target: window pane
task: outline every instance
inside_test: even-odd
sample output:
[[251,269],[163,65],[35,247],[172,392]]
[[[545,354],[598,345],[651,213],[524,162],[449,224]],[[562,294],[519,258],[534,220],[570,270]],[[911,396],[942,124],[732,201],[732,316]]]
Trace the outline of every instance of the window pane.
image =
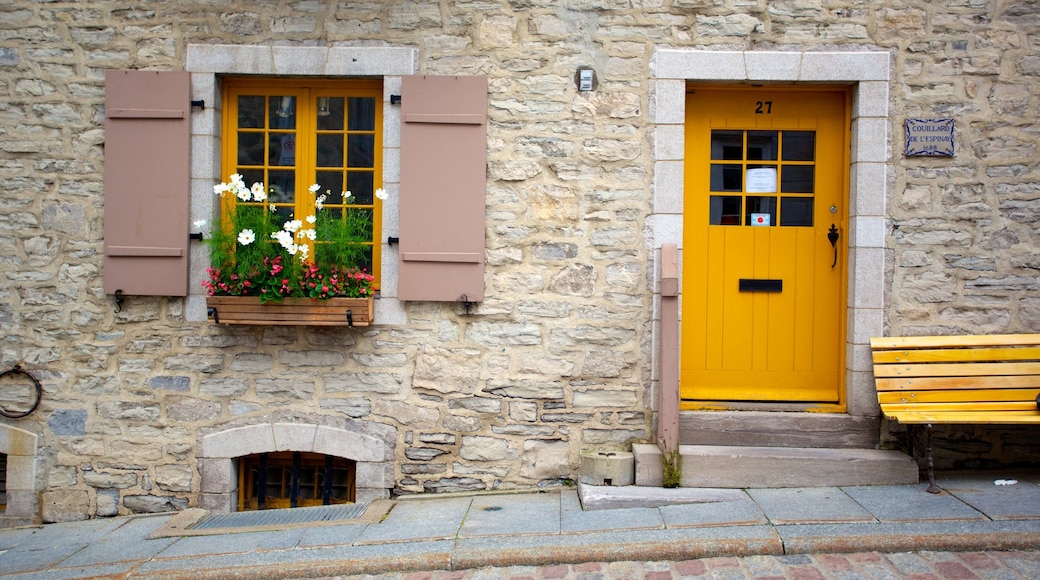
[[348,135],[348,167],[362,167],[369,168],[373,167],[374,161],[374,146],[375,142],[374,135],[352,135]]
[[814,193],[814,166],[796,166],[786,165],[782,167],[781,184],[781,192],[790,193]]
[[343,167],[343,141],[342,134],[321,134],[317,136],[317,165],[320,167]]
[[264,124],[265,110],[264,106],[265,102],[265,97],[261,96],[238,96],[238,128],[263,128]]
[[727,191],[738,192],[742,191],[742,165],[735,165],[711,164],[710,191]]
[[245,184],[250,187],[256,182],[264,183],[264,174],[263,170],[239,170],[239,172],[242,176]]
[[295,196],[295,171],[277,170],[279,171],[270,171],[269,176],[268,191],[269,201],[272,203],[293,203]]
[[296,98],[291,96],[271,96],[270,101],[269,128],[276,129],[294,129],[296,125]]
[[741,196],[711,196],[710,201],[710,225],[740,225],[741,201]]
[[813,198],[803,197],[783,197],[781,200],[781,226],[813,226],[813,210],[814,202]]
[[348,129],[352,131],[371,131],[375,130],[375,112],[376,100],[371,97],[353,97],[348,99],[349,113]]
[[297,142],[295,133],[271,133],[269,140],[269,165],[280,166],[293,166],[296,162],[296,144]]
[[778,149],[778,132],[774,131],[748,131],[747,144],[747,160],[776,160]]
[[339,204],[343,203],[342,199],[343,183],[343,177],[342,172],[329,172],[321,171],[316,174],[317,182],[320,186],[317,195],[325,194],[327,197],[324,204]]
[[743,160],[743,131],[714,130],[711,135],[711,160]]
[[373,174],[370,172],[350,172],[348,175],[348,188],[355,199],[354,204],[367,205],[373,203]]
[[344,127],[344,99],[341,97],[318,97],[317,102],[317,129],[324,131],[328,130],[337,131],[342,131]]
[[769,219],[768,223],[771,225],[776,225],[776,198],[771,196],[748,196],[746,207],[746,219],[745,223],[749,225],[754,224],[752,214],[769,214]]
[[260,166],[264,165],[264,133],[242,132],[238,132],[238,150],[237,165],[256,165]]
[[783,150],[783,160],[788,161],[814,161],[815,139],[815,132],[809,131],[788,131],[783,134],[782,148]]

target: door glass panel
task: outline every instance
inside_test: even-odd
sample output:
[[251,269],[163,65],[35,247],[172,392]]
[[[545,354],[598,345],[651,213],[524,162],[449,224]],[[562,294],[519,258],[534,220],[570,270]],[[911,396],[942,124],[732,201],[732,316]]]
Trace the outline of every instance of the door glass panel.
[[814,193],[814,167],[810,165],[785,165],[782,170],[781,181],[781,192],[788,193]]
[[752,214],[769,214],[768,225],[776,225],[776,198],[772,196],[747,196],[746,218],[745,225],[754,225],[757,221],[753,221]]
[[784,161],[814,161],[815,139],[815,132],[811,131],[785,131],[783,134],[782,147]]
[[742,176],[743,168],[741,165],[721,164],[711,164],[710,191],[737,192],[742,192]]
[[741,196],[710,196],[710,225],[740,225],[741,205]]
[[778,146],[778,131],[748,131],[747,136],[747,160],[777,160]]
[[743,160],[743,131],[717,130],[711,132],[711,156],[712,160]]
[[770,165],[750,164],[746,167],[748,171],[747,178],[746,191],[749,193],[775,193],[777,190],[777,165]]
[[813,212],[814,202],[813,198],[805,197],[781,197],[780,226],[813,226]]

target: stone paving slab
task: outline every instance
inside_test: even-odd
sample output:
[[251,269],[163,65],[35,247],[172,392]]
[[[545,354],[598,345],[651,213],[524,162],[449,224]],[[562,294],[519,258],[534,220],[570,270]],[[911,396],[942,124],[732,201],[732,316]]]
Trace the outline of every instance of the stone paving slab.
[[478,496],[474,498],[464,523],[457,533],[460,538],[478,536],[516,535],[521,534],[559,534],[561,530],[561,521],[560,494],[555,492],[550,494],[519,494]]
[[368,528],[368,524],[346,524],[333,526],[319,526],[311,528],[300,529],[297,548],[309,548],[327,546],[350,544],[356,543],[364,531]]
[[[1027,477],[1019,478],[1012,475],[1006,478],[989,474],[956,474],[937,478],[937,483],[944,491],[973,506],[988,517],[995,520],[1033,519],[1040,518],[1040,486]],[[1013,480],[1018,482],[1011,485],[995,485],[1000,480],[1007,481]]]
[[931,494],[926,491],[928,484],[900,486],[874,486],[846,487],[840,488],[881,522],[958,520],[986,520],[986,516],[949,493]]
[[578,533],[596,531],[610,531],[628,529],[657,529],[666,527],[660,510],[651,508],[639,507],[606,510],[584,511],[577,492],[572,490],[568,490],[561,493],[561,521],[560,525],[562,533]]
[[470,508],[473,498],[469,497],[453,497],[455,498],[422,499],[399,501],[380,524],[368,526],[357,538],[358,543],[398,542],[426,538],[435,540],[440,539],[450,539],[456,536]]
[[837,487],[750,489],[747,492],[772,523],[777,525],[797,523],[875,522],[874,516]]
[[732,501],[662,506],[659,510],[668,528],[706,527],[728,525],[760,525],[769,523],[768,519],[756,503],[745,493],[741,490],[742,499]]
[[596,486],[579,483],[578,490],[583,508],[587,511],[640,507],[649,508],[694,503],[705,503],[746,500],[748,495],[740,489],[696,488],[666,488],[635,486],[616,487],[610,486]]
[[163,525],[163,520],[156,518],[140,518],[126,521],[123,525],[102,536],[99,542],[89,544],[61,563],[62,568],[69,566],[89,566],[115,562],[127,562],[152,558],[175,543],[178,539],[170,537],[159,539],[142,539]]
[[0,575],[5,575],[17,572],[30,571],[42,571],[55,566],[86,547],[87,543],[70,543],[63,546],[51,546],[40,549],[19,549],[5,551],[0,558]]

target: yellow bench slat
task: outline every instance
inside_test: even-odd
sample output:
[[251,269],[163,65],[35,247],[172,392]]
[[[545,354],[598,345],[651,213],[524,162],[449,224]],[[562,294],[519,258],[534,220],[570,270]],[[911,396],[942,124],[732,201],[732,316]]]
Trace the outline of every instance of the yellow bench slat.
[[992,424],[1040,423],[1037,397],[1040,392],[1040,334],[1003,335],[871,338],[874,374],[879,404],[884,415],[903,423],[921,424],[929,423]]
[[902,411],[919,412],[975,412],[998,411],[1031,411],[1040,415],[1040,409],[1037,409],[1035,401],[1026,402],[1022,401],[998,402],[941,402],[929,403],[915,402],[884,404],[881,408],[888,414],[897,414]]
[[990,376],[954,377],[912,377],[876,378],[876,389],[880,392],[916,390],[996,390],[1040,388],[1040,376],[1030,375],[1001,377],[997,380]]
[[950,363],[874,365],[874,371],[875,377],[930,377],[997,376],[1020,375],[1040,375],[1040,362],[1010,362],[1006,363]]
[[1040,424],[1040,411],[1028,411],[974,412],[970,411],[962,412],[925,412],[899,411],[888,416],[901,423],[910,424],[923,424],[927,423],[940,424],[956,423],[961,424],[1006,424],[1019,423]]
[[872,350],[902,349],[911,348],[916,348],[996,346],[1040,345],[1040,334],[1005,334],[1003,335],[974,335],[940,336],[890,337],[878,337],[870,339]]
[[898,363],[968,362],[984,362],[1018,360],[1022,361],[1031,360],[1040,360],[1040,347],[1026,347],[978,348],[962,349],[903,349],[880,351],[873,351],[873,364]]
[[999,390],[944,390],[922,391],[901,391],[879,392],[878,397],[879,403],[883,406],[907,402],[930,403],[957,403],[1011,401],[1029,403],[1036,407],[1035,400],[1040,391],[1035,389],[1001,389]]

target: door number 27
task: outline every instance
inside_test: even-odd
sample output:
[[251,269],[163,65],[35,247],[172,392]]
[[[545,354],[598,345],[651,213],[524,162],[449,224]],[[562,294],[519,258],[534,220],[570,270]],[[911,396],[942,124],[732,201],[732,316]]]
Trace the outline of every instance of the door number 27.
[[757,101],[756,104],[755,114],[771,114],[771,111],[773,103],[772,101]]

